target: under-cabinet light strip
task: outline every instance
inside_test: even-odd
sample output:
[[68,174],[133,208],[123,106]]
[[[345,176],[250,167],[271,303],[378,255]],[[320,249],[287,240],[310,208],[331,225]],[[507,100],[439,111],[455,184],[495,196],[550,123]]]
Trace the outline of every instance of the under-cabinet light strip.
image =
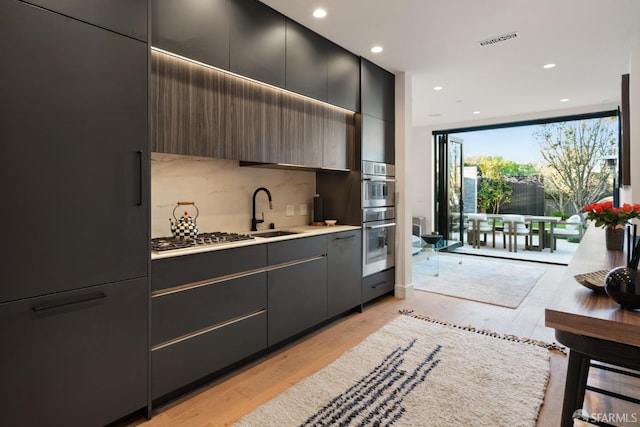
[[355,112],[347,109],[312,98],[275,86],[244,76],[195,60],[175,53],[151,46],[151,50],[181,60],[188,62],[235,77],[281,92],[297,97],[328,107],[350,114],[355,114]]

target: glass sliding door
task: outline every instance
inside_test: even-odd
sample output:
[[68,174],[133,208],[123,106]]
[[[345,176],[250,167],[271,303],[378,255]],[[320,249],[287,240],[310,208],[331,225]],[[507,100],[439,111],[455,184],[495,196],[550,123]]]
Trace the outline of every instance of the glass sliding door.
[[443,239],[458,242],[462,245],[464,229],[463,207],[463,147],[462,140],[450,137],[446,134],[436,135],[435,158],[435,189],[436,201],[435,205],[436,225],[436,230],[443,235]]

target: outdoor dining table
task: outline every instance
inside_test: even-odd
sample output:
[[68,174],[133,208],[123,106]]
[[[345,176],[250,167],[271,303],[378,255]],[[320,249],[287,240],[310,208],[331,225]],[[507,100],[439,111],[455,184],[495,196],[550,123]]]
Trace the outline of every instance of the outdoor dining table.
[[[545,241],[546,223],[550,223],[549,238],[548,240],[550,252],[553,253],[554,249],[553,240],[554,242],[554,227],[561,219],[560,217],[548,216],[524,215],[525,221],[530,222],[530,230],[529,249],[532,250],[542,251],[546,248]],[[533,222],[538,223],[538,245],[533,246]]]

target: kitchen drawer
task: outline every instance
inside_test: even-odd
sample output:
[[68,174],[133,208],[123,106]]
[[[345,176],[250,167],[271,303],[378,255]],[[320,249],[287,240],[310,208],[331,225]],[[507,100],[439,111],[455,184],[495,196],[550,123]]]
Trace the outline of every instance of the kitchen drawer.
[[272,265],[319,256],[326,255],[327,251],[327,235],[321,235],[312,237],[300,238],[270,243],[268,245],[268,264]]
[[0,364],[3,368],[0,389],[2,400],[2,426],[91,426],[104,425],[147,406],[148,350],[147,344],[148,306],[148,284],[145,278],[0,304],[0,339],[3,349],[0,353]]
[[151,340],[153,345],[236,318],[265,309],[267,305],[267,290],[266,286],[267,274],[263,272],[241,277],[166,295],[154,296],[152,300],[152,313]]
[[368,276],[363,279],[363,302],[366,302],[385,294],[394,290],[395,282],[395,267],[387,270]]
[[151,264],[151,283],[152,291],[155,291],[191,283],[265,267],[267,260],[267,244],[257,244],[245,247],[233,248],[153,260]]
[[156,399],[241,360],[266,348],[267,342],[267,316],[265,311],[256,314],[202,334],[195,336],[168,346],[153,350],[151,354],[152,366],[152,399]]

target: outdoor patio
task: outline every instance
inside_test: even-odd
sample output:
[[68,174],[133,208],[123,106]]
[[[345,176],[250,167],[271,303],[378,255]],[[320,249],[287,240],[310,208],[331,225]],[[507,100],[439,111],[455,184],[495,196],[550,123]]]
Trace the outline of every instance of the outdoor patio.
[[[503,248],[503,242],[502,235],[496,235],[496,244],[494,249],[492,246],[492,234],[487,232],[487,244],[481,244],[480,248],[475,248],[469,243],[465,241],[464,245],[448,252],[469,254],[510,259],[530,261],[564,265],[568,265],[580,243],[573,243],[561,238],[557,238],[557,246],[553,253],[551,253],[549,247],[541,251],[531,250],[525,250],[524,245],[525,237],[518,237],[518,252],[509,252],[508,248]],[[537,240],[537,235],[534,241],[534,244]]]

